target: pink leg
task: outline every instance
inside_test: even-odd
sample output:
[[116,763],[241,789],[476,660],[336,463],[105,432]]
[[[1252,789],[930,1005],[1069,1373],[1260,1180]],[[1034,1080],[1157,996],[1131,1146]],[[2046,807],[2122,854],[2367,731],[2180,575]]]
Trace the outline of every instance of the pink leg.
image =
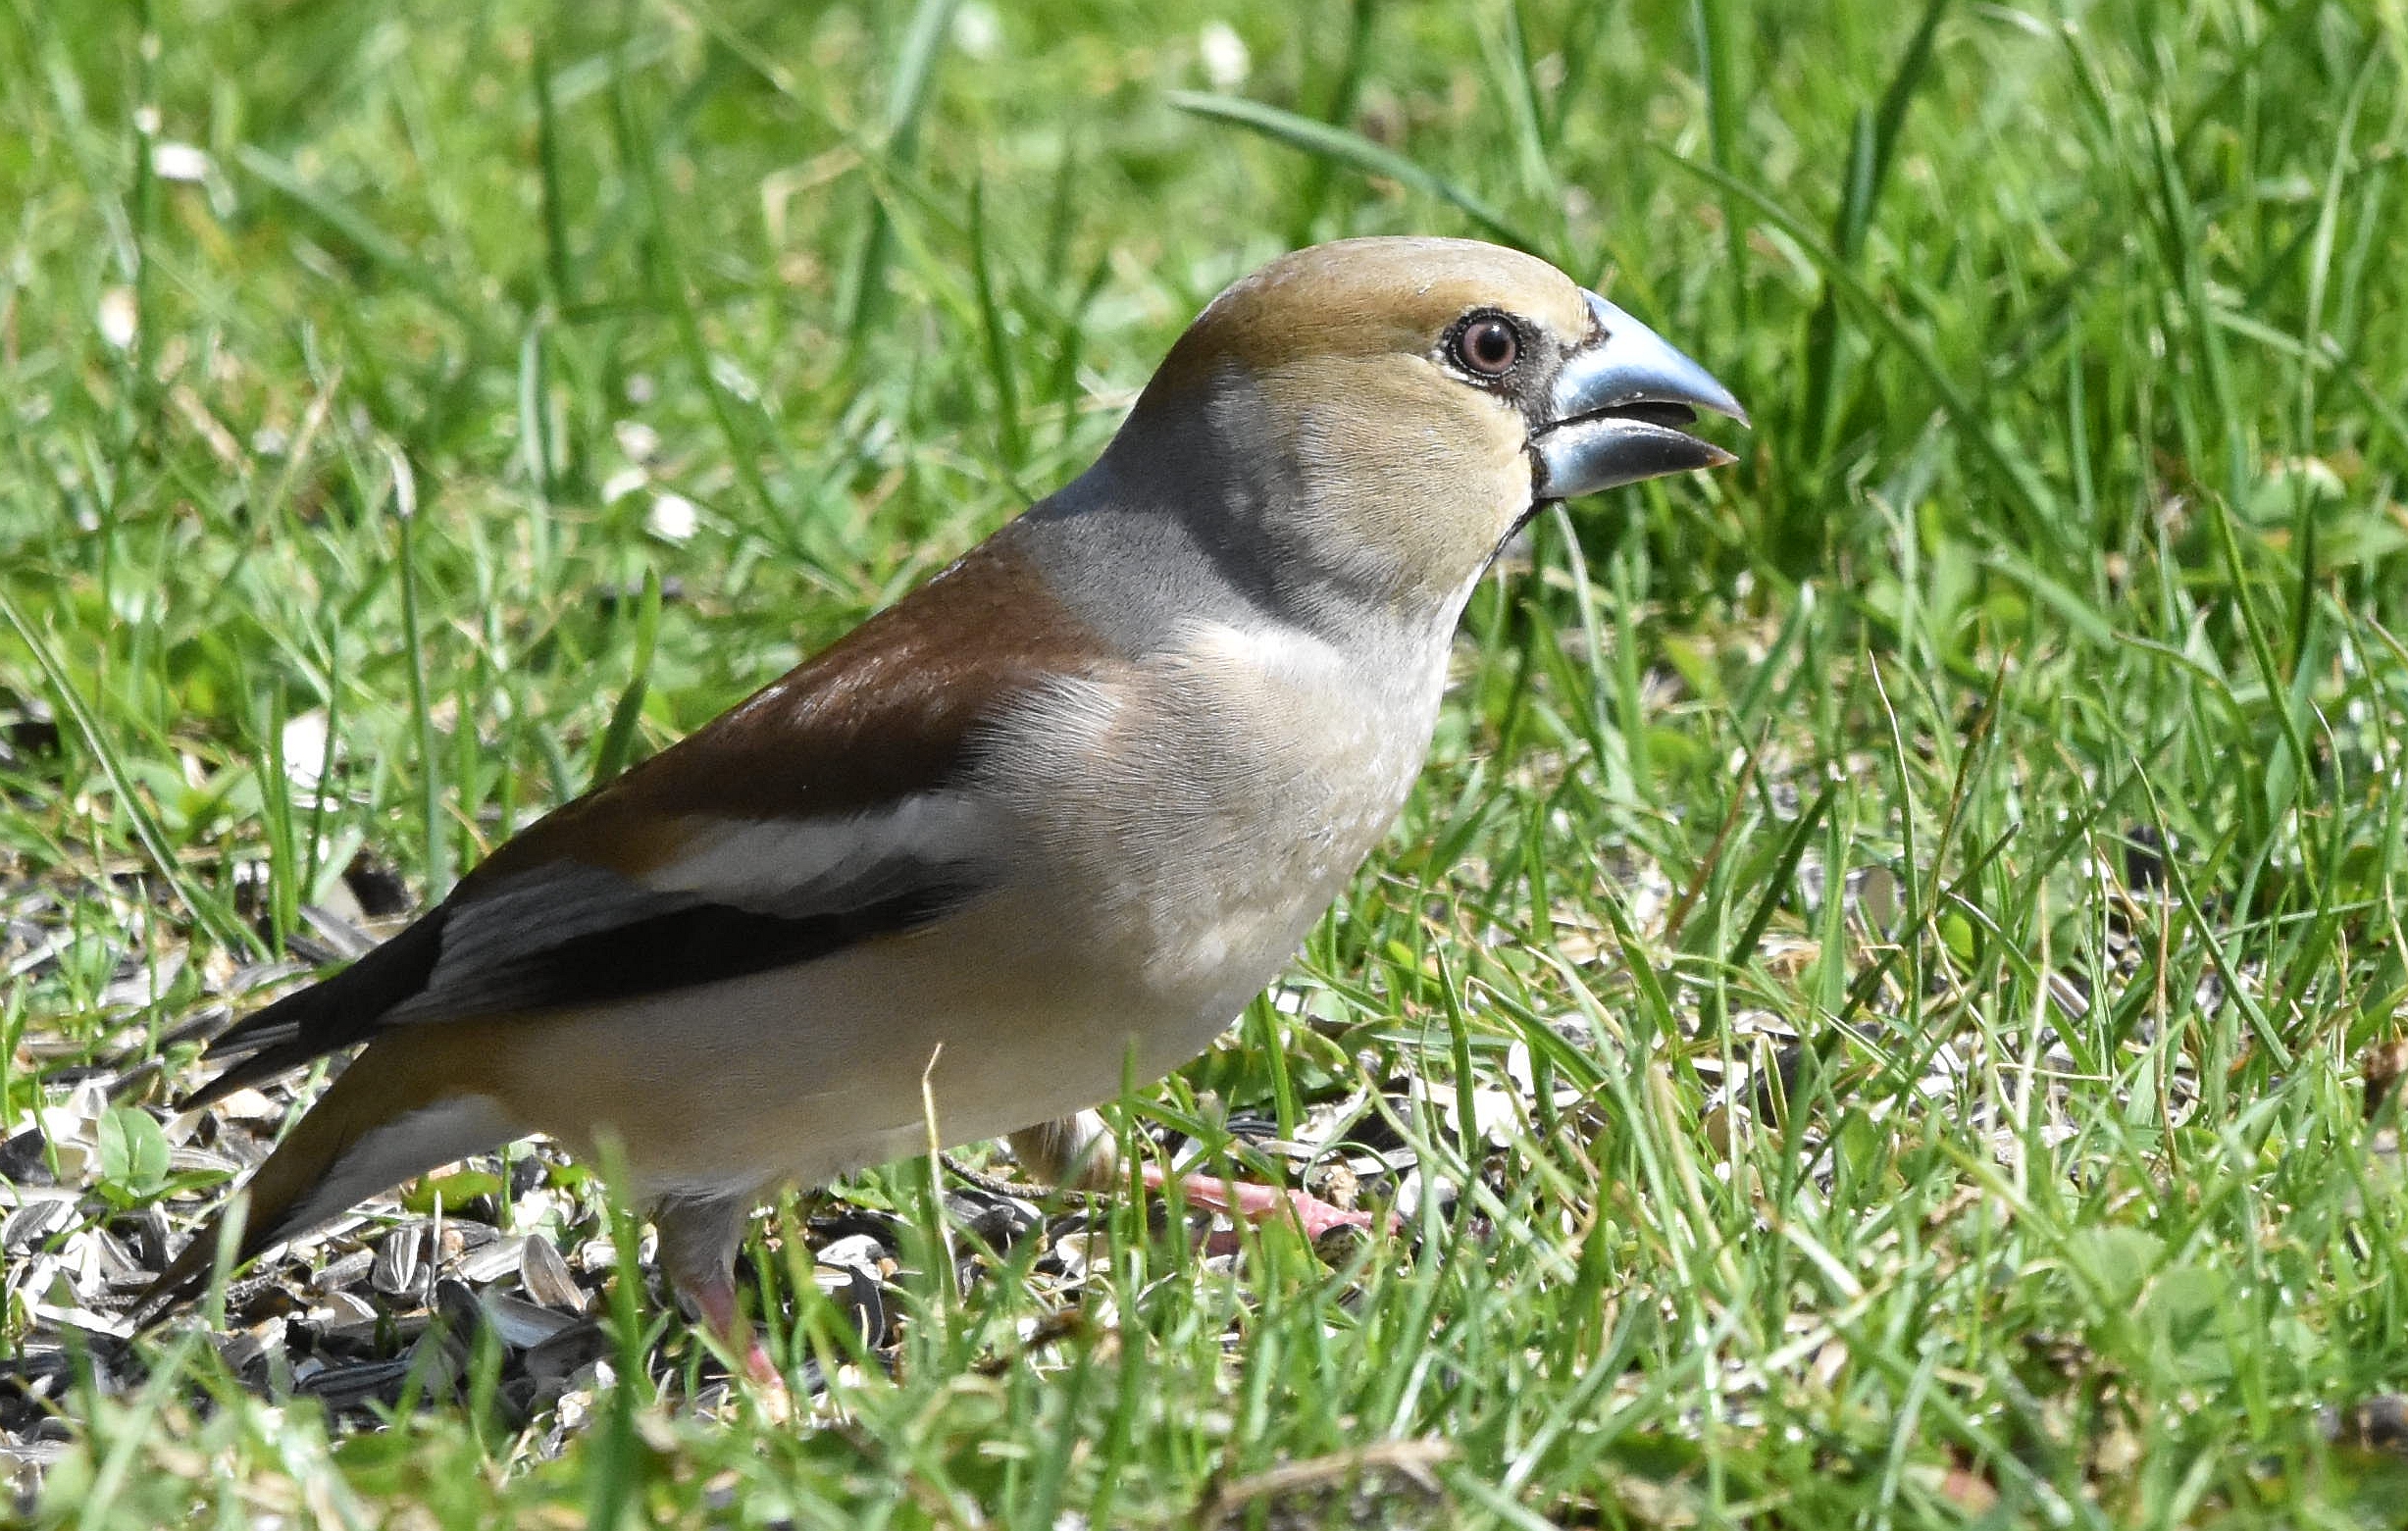
[[[1284,1213],[1293,1216],[1310,1240],[1316,1241],[1334,1228],[1373,1228],[1374,1214],[1341,1208],[1310,1194],[1195,1172],[1182,1179],[1182,1192],[1187,1201],[1257,1223]],[[1145,1184],[1158,1192],[1170,1178],[1158,1164],[1148,1162],[1142,1169]],[[1402,1224],[1392,1213],[1383,1220],[1387,1232],[1396,1232]]]
[[754,1327],[743,1316],[731,1273],[680,1288],[680,1295],[689,1302],[707,1331],[732,1354],[742,1355],[744,1374],[755,1384],[784,1391],[784,1381]]
[[749,1202],[746,1199],[669,1199],[656,1205],[651,1218],[660,1237],[659,1259],[673,1289],[706,1332],[730,1355],[741,1357],[743,1373],[758,1389],[763,1406],[773,1418],[785,1419],[792,1408],[785,1383],[752,1325],[743,1318],[734,1280],[734,1261]]

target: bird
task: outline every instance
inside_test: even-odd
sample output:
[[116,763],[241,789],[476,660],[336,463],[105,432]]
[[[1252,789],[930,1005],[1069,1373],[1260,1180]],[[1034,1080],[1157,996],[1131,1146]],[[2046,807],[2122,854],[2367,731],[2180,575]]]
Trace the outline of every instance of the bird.
[[767,1197],[941,1146],[1009,1138],[1025,1169],[1053,1180],[1096,1176],[1100,1106],[1196,1057],[1269,984],[1393,823],[1425,760],[1460,614],[1499,550],[1546,504],[1736,459],[1689,429],[1703,412],[1749,423],[1733,394],[1649,328],[1538,257],[1473,240],[1383,235],[1291,251],[1228,286],[1184,330],[1095,463],[908,594],[688,737],[528,826],[474,867],[440,902],[345,969],[268,1004],[217,1037],[204,1056],[228,1065],[185,1102],[196,1107],[325,1057],[356,1053],[230,1201],[135,1302],[154,1321],[205,1289],[224,1242],[238,1265],[411,1177],[538,1133],[584,1156],[612,1148],[657,1231],[658,1264],[682,1306],[764,1383],[777,1375],[739,1305],[733,1265],[749,1212]]

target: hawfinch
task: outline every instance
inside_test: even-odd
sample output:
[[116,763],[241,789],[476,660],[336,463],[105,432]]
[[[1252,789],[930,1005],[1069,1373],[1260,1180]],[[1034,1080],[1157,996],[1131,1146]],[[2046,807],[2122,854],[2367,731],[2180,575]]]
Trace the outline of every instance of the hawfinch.
[[[677,744],[518,833],[419,920],[340,973],[266,1006],[217,1039],[208,1055],[234,1060],[194,1097],[199,1104],[333,1053],[362,1049],[250,1179],[237,1257],[248,1258],[414,1175],[538,1132],[584,1153],[614,1137],[678,1295],[759,1374],[769,1367],[739,1314],[731,1265],[747,1212],[768,1194],[944,1145],[1009,1135],[1037,1173],[1060,1175],[1094,1137],[1080,1113],[1197,1055],[1276,974],[1397,815],[1430,742],[1459,614],[1497,550],[1543,503],[1732,459],[1684,430],[1701,410],[1746,421],[1725,388],[1646,327],[1538,259],[1473,241],[1365,237],[1287,254],[1220,293],[1178,340],[1094,466],[892,607]],[[144,1298],[154,1317],[203,1285],[220,1239],[200,1234]]]

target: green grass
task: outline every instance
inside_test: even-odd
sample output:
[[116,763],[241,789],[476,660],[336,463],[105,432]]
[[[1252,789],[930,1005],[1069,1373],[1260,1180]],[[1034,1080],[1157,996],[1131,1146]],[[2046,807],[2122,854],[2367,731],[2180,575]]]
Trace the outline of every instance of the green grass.
[[[1492,1086],[1525,1107],[1507,1131],[1435,1109],[1401,1123],[1431,1170],[1472,1189],[1418,1239],[1326,1265],[1278,1229],[1206,1261],[1123,1214],[1057,1339],[1022,1338],[1065,1301],[1014,1254],[963,1299],[917,1280],[895,1371],[852,1365],[833,1305],[766,1261],[771,1298],[838,1379],[808,1426],[698,1418],[643,1377],[641,1333],[558,1454],[470,1394],[365,1430],[237,1388],[205,1345],[163,1339],[147,1385],[67,1396],[64,1455],[19,1479],[42,1524],[692,1522],[997,1526],[1335,1524],[2325,1526],[2396,1524],[2408,1465],[2329,1423],[2408,1385],[2408,1203],[2384,1110],[2366,1120],[2356,1061],[2407,1005],[2408,701],[2408,24],[2395,4],[1806,5],[1228,5],[1252,71],[1214,84],[1194,23],[1163,30],[1135,7],[661,5],[16,4],[0,36],[0,888],[48,897],[0,950],[0,1103],[13,1130],[99,1063],[147,1048],[282,941],[363,847],[432,896],[524,816],[685,731],[905,588],[1087,461],[1183,322],[1225,281],[1293,242],[1375,230],[1504,234],[1606,288],[1723,378],[1757,416],[1738,468],[1573,506],[1476,596],[1431,772],[1395,836],[1297,963],[1310,1022],[1267,1004],[1137,1114],[1299,1113],[1397,1074]],[[125,1138],[85,1208],[126,1217],[172,1187]],[[315,806],[280,742],[309,713],[328,722],[336,793]],[[1427,1489],[1348,1463],[1433,1441]],[[847,1189],[921,1209],[926,1180],[906,1165]],[[1787,1034],[1806,1044],[1784,1091],[1741,1083]],[[690,538],[651,530],[664,492],[697,509]],[[1327,1457],[1317,1488],[1258,1476]]]

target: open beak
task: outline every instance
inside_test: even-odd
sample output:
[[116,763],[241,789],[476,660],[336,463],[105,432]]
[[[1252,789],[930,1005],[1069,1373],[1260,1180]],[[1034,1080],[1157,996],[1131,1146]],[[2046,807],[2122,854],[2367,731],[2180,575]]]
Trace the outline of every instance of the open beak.
[[1748,426],[1749,416],[1731,393],[1701,367],[1624,312],[1594,293],[1584,294],[1598,326],[1598,336],[1564,362],[1554,385],[1548,422],[1531,436],[1537,466],[1536,498],[1558,500],[1669,474],[1720,466],[1736,460],[1730,452],[1678,429],[1694,423],[1700,411],[1711,411]]

